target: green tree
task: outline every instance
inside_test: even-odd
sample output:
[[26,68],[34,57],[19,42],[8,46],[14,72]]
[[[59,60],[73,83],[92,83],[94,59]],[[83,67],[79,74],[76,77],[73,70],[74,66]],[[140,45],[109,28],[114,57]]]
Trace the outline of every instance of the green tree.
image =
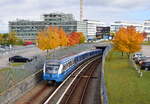
[[16,33],[14,32],[10,32],[8,35],[8,44],[14,45],[15,44],[17,40]]
[[0,44],[3,44],[3,36],[4,35],[0,34]]

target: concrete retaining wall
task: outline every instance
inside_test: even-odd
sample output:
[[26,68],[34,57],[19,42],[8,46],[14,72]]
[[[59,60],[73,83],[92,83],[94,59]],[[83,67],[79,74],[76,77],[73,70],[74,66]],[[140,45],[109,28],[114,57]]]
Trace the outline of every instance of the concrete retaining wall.
[[108,100],[107,91],[105,84],[104,75],[104,67],[105,59],[108,53],[111,49],[112,48],[111,45],[108,45],[105,49],[103,53],[102,61],[102,65],[101,78],[101,98],[102,104],[108,104]]
[[13,102],[24,94],[32,88],[39,82],[43,79],[41,78],[42,76],[42,71],[40,71],[28,77],[16,85],[12,87],[4,92],[0,94],[0,104],[6,104],[11,103]]

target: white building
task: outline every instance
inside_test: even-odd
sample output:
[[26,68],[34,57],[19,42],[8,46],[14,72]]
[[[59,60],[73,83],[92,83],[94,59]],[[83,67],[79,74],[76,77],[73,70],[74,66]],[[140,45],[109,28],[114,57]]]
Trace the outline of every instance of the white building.
[[144,32],[148,33],[147,34],[147,37],[150,38],[150,20],[145,20],[144,23]]
[[87,39],[96,39],[96,31],[97,33],[96,27],[100,26],[104,26],[105,25],[104,22],[102,22],[94,20],[84,20],[86,23],[86,33]]
[[135,27],[137,31],[142,32],[143,32],[143,25],[142,24],[132,23],[125,22],[119,21],[115,21],[115,22],[111,24],[111,30],[112,32],[116,32],[122,27],[134,26]]

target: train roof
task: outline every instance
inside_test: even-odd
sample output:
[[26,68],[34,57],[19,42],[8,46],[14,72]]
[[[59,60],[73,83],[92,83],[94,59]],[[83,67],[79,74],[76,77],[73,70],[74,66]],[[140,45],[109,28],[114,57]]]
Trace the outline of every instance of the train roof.
[[74,58],[76,56],[72,55],[74,56],[71,56],[64,58],[60,60],[60,64],[61,62],[62,64]]
[[62,64],[68,61],[69,60],[70,60],[76,57],[89,52],[96,51],[97,50],[97,51],[101,49],[93,49],[95,50],[89,50],[82,52],[79,53],[75,55],[64,58],[60,60],[61,65]]
[[49,59],[51,60],[46,60],[45,63],[48,64],[54,64],[52,63],[56,64],[60,63],[60,61],[58,60]]
[[97,51],[101,49],[95,49],[93,50],[89,50],[82,52],[79,53],[75,55],[63,58],[63,59],[58,60],[56,59],[57,60],[52,59],[48,60],[45,61],[46,64],[63,64],[69,61],[70,60],[74,59],[76,57],[84,54],[87,53],[94,51]]

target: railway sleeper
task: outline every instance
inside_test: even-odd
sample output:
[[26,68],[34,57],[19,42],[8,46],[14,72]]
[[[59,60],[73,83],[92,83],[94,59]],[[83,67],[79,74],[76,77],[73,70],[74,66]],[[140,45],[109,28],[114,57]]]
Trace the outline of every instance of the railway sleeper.
[[97,79],[99,77],[93,76],[89,76],[85,75],[83,76],[79,76],[82,78],[86,78]]
[[[97,79],[99,77],[95,76],[89,76],[83,75],[85,76],[78,76],[77,78],[81,77],[82,78],[89,78],[89,77],[93,79]],[[76,76],[70,76],[74,78]]]

